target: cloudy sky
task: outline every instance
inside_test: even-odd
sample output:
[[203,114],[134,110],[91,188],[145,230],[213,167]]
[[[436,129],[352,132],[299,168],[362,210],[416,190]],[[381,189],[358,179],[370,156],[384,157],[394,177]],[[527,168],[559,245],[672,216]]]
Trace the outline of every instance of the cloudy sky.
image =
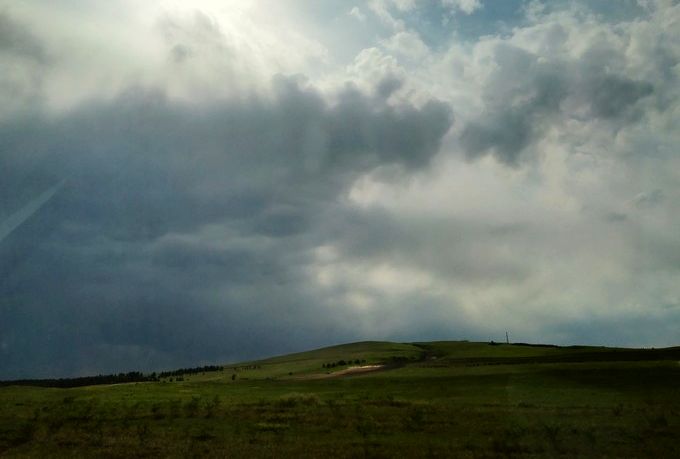
[[506,329],[514,341],[642,346],[680,345],[680,4],[670,0],[571,1],[481,0],[323,0],[166,1],[0,0],[0,378],[67,376],[228,362],[356,340],[504,339]]

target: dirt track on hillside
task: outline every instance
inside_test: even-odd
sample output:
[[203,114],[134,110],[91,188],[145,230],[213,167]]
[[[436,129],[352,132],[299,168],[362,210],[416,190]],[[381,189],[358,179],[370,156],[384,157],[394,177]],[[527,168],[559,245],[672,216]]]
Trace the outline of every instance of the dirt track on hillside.
[[330,373],[323,373],[300,376],[301,377],[295,379],[307,380],[314,379],[328,379],[341,377],[362,374],[379,371],[383,371],[389,368],[388,365],[367,365],[363,366],[355,367],[350,367],[346,369]]

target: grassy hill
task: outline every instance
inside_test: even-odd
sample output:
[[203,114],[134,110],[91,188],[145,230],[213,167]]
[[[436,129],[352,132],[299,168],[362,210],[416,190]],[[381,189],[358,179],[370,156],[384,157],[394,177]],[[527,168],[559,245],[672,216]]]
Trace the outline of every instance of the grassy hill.
[[[442,456],[469,457],[680,457],[680,348],[626,349],[581,346],[561,347],[553,346],[459,342],[400,343],[381,342],[359,342],[255,361],[224,365],[219,371],[209,371],[151,382],[93,386],[65,389],[16,386],[0,387],[0,456],[81,456],[128,457],[132,456],[299,457],[419,457]],[[366,373],[352,373],[356,367],[369,367]]]

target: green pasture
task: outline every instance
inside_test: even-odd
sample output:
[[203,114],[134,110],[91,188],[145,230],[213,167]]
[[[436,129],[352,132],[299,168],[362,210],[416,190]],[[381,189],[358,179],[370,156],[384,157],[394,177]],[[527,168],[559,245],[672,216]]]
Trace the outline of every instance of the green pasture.
[[[680,457],[680,348],[657,350],[516,346],[461,342],[411,343],[362,342],[252,362],[225,365],[224,370],[189,376],[182,381],[137,383],[64,389],[11,386],[0,388],[0,454],[4,457],[466,457]],[[343,368],[322,369],[322,364],[340,360],[365,360],[367,364],[386,363],[385,370],[358,375],[334,377],[328,374]]]

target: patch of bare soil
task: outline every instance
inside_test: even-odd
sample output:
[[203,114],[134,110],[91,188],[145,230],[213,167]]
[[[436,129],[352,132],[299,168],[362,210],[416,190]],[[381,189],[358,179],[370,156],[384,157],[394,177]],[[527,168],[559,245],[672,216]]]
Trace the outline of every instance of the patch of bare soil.
[[321,373],[301,376],[296,379],[302,379],[306,380],[313,379],[327,379],[348,376],[385,370],[389,367],[386,365],[365,365],[363,366],[358,366],[350,367],[346,369],[334,372],[328,373]]

